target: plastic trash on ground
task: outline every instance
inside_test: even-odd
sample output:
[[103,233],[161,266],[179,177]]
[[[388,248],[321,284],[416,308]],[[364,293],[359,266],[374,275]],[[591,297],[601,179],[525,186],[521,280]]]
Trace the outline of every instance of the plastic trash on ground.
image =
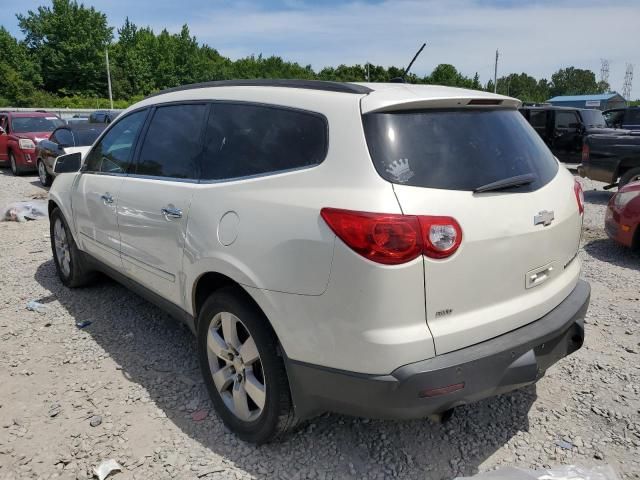
[[1,211],[0,220],[5,221],[10,221],[25,222],[28,220],[33,220],[44,219],[48,217],[47,200],[32,200],[28,201],[15,202],[8,205]]
[[122,471],[122,467],[114,459],[110,459],[102,462],[96,467],[94,467],[93,472],[96,477],[98,477],[98,480],[103,480],[108,477],[112,473],[118,471]]
[[532,470],[513,467],[500,468],[495,470],[478,474],[471,477],[458,477],[454,480],[619,480],[619,478],[611,466],[607,465],[601,466],[586,467],[571,465],[565,465],[543,470]]
[[39,313],[43,313],[46,309],[46,305],[43,304],[34,300],[30,300],[26,305],[26,309],[30,311],[38,312]]

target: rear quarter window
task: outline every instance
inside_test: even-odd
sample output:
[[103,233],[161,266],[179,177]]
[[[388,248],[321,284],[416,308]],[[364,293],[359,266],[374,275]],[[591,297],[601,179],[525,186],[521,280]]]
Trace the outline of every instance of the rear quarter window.
[[326,155],[328,143],[328,132],[325,118],[319,114],[299,110],[261,105],[221,102],[213,104],[207,124],[201,179],[206,180],[221,180],[268,174],[316,165],[322,162]]
[[558,170],[557,162],[543,141],[517,110],[459,110],[430,110],[403,112],[370,113],[363,116],[363,123],[368,146],[375,167],[380,176],[393,183],[419,187],[471,191],[483,185],[510,177],[533,173],[536,179],[532,184],[517,187],[517,191],[530,191],[538,189],[550,181]]

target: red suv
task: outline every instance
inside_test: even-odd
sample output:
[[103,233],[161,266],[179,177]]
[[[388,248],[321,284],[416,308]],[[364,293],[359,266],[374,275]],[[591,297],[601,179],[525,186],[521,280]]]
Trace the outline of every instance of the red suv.
[[46,112],[0,112],[0,165],[5,166],[9,164],[14,175],[19,175],[23,172],[37,170],[35,154],[35,149],[38,142],[49,137],[52,131],[59,126],[63,125],[64,121],[54,114]]

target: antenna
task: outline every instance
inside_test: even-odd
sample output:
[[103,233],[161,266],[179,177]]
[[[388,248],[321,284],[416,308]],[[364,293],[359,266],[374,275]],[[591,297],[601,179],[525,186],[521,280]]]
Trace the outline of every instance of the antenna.
[[630,101],[632,87],[633,71],[633,64],[626,64],[626,70],[622,92],[622,96],[628,101]]
[[601,59],[601,61],[600,82],[607,83],[608,85],[609,77],[609,60],[607,59]]
[[410,70],[413,64],[417,58],[421,53],[426,46],[426,42],[425,44],[424,42],[413,58],[404,72],[402,76],[403,81]]

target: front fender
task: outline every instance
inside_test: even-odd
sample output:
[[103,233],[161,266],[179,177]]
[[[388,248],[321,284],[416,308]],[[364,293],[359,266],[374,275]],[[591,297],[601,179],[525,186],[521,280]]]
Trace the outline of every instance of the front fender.
[[76,229],[73,214],[71,195],[77,179],[79,172],[74,172],[72,173],[66,173],[56,176],[55,180],[49,191],[48,199],[49,203],[53,202],[63,213],[75,242],[78,244],[77,232]]

